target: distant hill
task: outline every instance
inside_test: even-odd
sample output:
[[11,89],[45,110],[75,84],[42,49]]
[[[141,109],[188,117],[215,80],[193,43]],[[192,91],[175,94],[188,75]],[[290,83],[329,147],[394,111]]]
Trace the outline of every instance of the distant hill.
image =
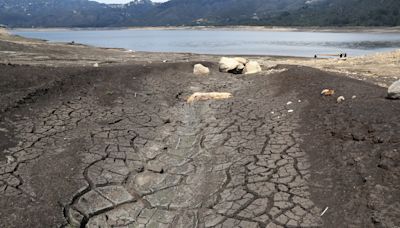
[[173,0],[163,3],[154,3],[149,0],[136,0],[126,4],[104,4],[87,0],[0,0],[0,24],[4,24],[10,27],[106,27],[129,26],[164,26],[169,25],[173,26],[188,25],[265,25],[288,26],[400,26],[400,0],[394,0]]

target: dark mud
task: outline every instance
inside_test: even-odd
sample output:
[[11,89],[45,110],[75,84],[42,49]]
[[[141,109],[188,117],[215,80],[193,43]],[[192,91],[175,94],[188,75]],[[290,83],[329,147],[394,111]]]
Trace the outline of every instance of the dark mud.
[[[368,83],[353,80],[343,76],[314,70],[309,68],[296,67],[285,81],[284,86],[285,90],[295,89],[308,102],[308,106],[302,113],[302,134],[304,141],[302,147],[309,153],[312,173],[311,191],[316,203],[323,207],[330,207],[324,216],[324,227],[400,227],[400,149],[400,119],[398,113],[400,113],[400,102],[385,99],[387,90]],[[319,92],[327,88],[336,89],[336,95],[332,97],[319,97]],[[344,96],[346,101],[337,105],[336,98],[339,96]]]
[[[209,76],[201,77],[191,74],[194,62],[182,63],[169,63],[137,64],[96,68],[74,67],[55,68],[38,66],[0,65],[1,124],[0,139],[0,224],[5,227],[396,227],[400,224],[399,141],[400,131],[399,120],[400,102],[383,99],[386,92],[383,88],[310,68],[293,66],[279,66],[288,70],[282,73],[242,76],[218,73],[216,64],[204,62],[214,72]],[[186,98],[194,92],[200,91],[232,92],[233,99],[186,104]],[[320,97],[320,90],[331,87],[346,98],[345,102],[337,105],[335,97]],[[327,212],[320,216],[327,206]]]

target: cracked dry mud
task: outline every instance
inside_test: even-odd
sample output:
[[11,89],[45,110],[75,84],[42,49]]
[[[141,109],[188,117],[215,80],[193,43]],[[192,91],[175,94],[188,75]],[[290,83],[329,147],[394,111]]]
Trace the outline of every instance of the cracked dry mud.
[[[214,73],[206,77],[199,77],[190,73],[194,63],[168,63],[162,64],[119,66],[96,69],[64,69],[69,76],[57,77],[38,92],[30,93],[3,112],[0,136],[10,143],[1,145],[0,169],[0,221],[3,227],[229,227],[324,227],[324,219],[320,215],[329,202],[322,203],[310,186],[315,186],[318,181],[313,179],[312,159],[302,145],[307,138],[302,136],[303,115],[310,103],[302,89],[284,90],[284,82],[295,72],[315,72],[310,69],[287,66],[288,71],[271,75],[239,76],[214,72],[217,67],[211,63],[204,63],[212,68]],[[185,99],[193,93],[203,91],[231,92],[234,97],[224,100],[202,101],[187,104]],[[3,66],[11,74],[18,66]],[[395,217],[388,221],[396,225],[398,221]],[[367,221],[365,227],[370,227],[372,223]]]

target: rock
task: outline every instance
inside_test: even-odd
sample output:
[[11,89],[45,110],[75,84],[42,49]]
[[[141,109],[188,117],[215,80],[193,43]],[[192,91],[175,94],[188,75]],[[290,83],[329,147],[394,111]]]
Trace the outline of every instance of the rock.
[[250,61],[245,65],[244,72],[246,74],[251,74],[258,73],[262,71],[261,67],[258,62],[254,61]]
[[7,162],[7,164],[11,164],[11,163],[15,162],[15,158],[11,156],[6,156]]
[[343,96],[339,96],[337,99],[337,103],[341,103],[341,102],[345,101],[345,97]]
[[227,99],[232,97],[232,94],[230,93],[222,92],[215,92],[205,93],[197,92],[193,94],[187,99],[187,103],[191,103],[195,101],[205,100],[209,100],[213,99],[216,100],[223,99]]
[[235,57],[234,59],[238,62],[244,66],[245,65],[249,62],[247,59],[240,57]]
[[388,92],[387,98],[392,99],[400,99],[400,80],[399,80],[395,82],[389,87]]
[[98,63],[94,63],[93,67],[97,67],[95,68],[99,67],[99,64]]
[[206,67],[201,64],[197,64],[195,65],[194,66],[193,73],[196,75],[208,75],[210,72],[209,68]]
[[242,70],[243,71],[245,67],[245,65],[241,63],[240,62],[236,69],[238,70]]
[[239,62],[233,58],[222,57],[219,62],[219,68],[220,72],[229,72],[233,70],[237,69],[238,65],[239,67],[240,62]]
[[321,95],[326,96],[331,96],[335,94],[335,90],[331,89],[324,89],[323,91],[322,89]]
[[353,94],[352,99],[356,99],[358,97],[354,95]]

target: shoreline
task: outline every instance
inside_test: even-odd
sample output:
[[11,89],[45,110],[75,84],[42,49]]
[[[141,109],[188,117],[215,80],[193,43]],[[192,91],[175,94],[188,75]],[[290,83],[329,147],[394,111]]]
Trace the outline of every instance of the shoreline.
[[263,69],[268,69],[272,66],[281,65],[295,65],[313,67],[324,71],[344,74],[350,77],[365,81],[366,80],[383,87],[387,87],[396,80],[399,79],[398,72],[400,72],[400,49],[360,56],[350,57],[344,60],[335,58],[323,58],[315,59],[311,57],[282,56],[266,55],[216,54],[177,53],[169,52],[148,52],[116,48],[100,47],[82,44],[74,44],[59,42],[52,42],[28,38],[21,36],[14,35],[6,30],[0,28],[0,63],[7,64],[37,65],[48,66],[92,66],[97,63],[102,66],[115,65],[127,65],[139,62],[143,63],[202,62],[218,62],[220,57],[225,56],[242,56],[259,62],[263,67]]
[[313,32],[336,33],[400,33],[400,26],[396,27],[358,27],[354,26],[348,27],[292,27],[270,26],[158,26],[156,27],[103,27],[69,28],[65,27],[55,28],[10,28],[4,30],[11,31],[15,30],[22,31],[70,31],[93,30],[93,31],[100,30],[167,30],[187,30],[210,31],[218,30],[225,31],[243,31],[266,32]]

